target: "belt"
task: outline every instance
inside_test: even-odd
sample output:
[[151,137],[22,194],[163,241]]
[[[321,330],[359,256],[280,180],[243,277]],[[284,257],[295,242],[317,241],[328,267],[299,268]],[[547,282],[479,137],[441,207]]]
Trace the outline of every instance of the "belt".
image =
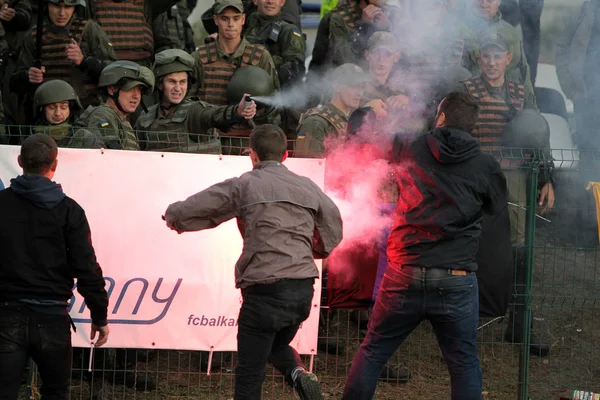
[[434,268],[422,267],[418,267],[403,265],[399,268],[403,269],[408,268],[421,270],[422,272],[435,271],[434,273],[453,276],[465,276],[476,273],[473,271],[456,269]]
[[267,284],[255,284],[242,289],[242,294],[271,294],[275,293],[289,289],[294,289],[303,284],[313,286],[315,278],[307,278],[305,279],[285,279],[277,281],[273,283]]

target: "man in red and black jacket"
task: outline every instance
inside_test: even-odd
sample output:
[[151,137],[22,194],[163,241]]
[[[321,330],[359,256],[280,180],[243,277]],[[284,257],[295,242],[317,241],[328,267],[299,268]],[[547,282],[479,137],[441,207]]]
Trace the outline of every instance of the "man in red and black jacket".
[[53,139],[47,135],[37,134],[27,138],[22,145],[18,161],[23,170],[23,175],[11,180],[10,188],[0,191],[0,288],[0,398],[17,398],[22,373],[30,356],[37,365],[42,379],[41,394],[43,398],[68,398],[72,353],[70,328],[72,323],[67,310],[68,302],[73,295],[74,279],[77,279],[77,290],[84,298],[92,318],[91,335],[92,340],[99,334],[94,346],[101,346],[106,343],[109,333],[107,318],[108,299],[101,268],[97,263],[89,226],[83,209],[75,201],[64,194],[60,185],[52,181],[57,165],[58,148]]
[[389,264],[382,281],[368,326],[368,332],[355,357],[346,384],[343,399],[373,399],[378,378],[384,365],[409,334],[425,319],[431,322],[444,358],[447,362],[452,384],[452,400],[481,400],[482,378],[477,351],[477,328],[479,307],[476,257],[483,213],[497,214],[507,207],[508,192],[505,178],[498,163],[491,155],[483,153],[470,133],[474,128],[479,108],[470,95],[456,92],[446,96],[438,106],[435,129],[410,140],[401,139],[394,142],[395,174],[399,187],[399,197],[394,214],[393,228],[388,238],[387,256]]

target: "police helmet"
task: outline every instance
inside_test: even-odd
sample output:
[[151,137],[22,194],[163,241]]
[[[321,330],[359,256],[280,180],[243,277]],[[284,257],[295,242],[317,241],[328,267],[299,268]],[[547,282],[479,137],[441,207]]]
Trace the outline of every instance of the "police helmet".
[[194,60],[192,56],[183,50],[177,49],[168,49],[155,54],[154,73],[157,80],[161,77],[176,72],[193,72]]
[[538,111],[531,109],[525,109],[517,112],[510,122],[505,126],[503,138],[503,145],[510,147],[514,147],[532,149],[541,149],[549,147],[550,133],[550,128],[547,121]]
[[35,116],[41,109],[41,108],[47,105],[67,101],[69,101],[71,106],[78,109],[70,109],[71,113],[81,110],[82,108],[79,98],[72,86],[67,82],[60,80],[50,80],[40,85],[35,92],[33,100],[33,109]]
[[227,100],[229,104],[237,104],[245,93],[254,96],[268,96],[273,94],[275,90],[273,79],[268,72],[261,68],[254,66],[245,66],[237,70],[231,79],[227,87]]
[[151,70],[132,61],[120,60],[110,64],[103,69],[100,76],[98,87],[103,88],[110,86],[116,86],[123,90],[131,90],[136,86],[141,85],[144,87],[143,94],[150,94],[153,92],[155,83],[155,77]]

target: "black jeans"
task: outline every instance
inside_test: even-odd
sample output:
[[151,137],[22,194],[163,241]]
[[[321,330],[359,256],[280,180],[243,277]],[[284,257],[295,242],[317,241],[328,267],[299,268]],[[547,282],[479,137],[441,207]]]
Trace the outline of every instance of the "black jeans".
[[289,344],[295,336],[301,323],[308,318],[312,305],[314,279],[305,279],[301,280],[284,280],[268,285],[255,285],[242,290],[243,300],[238,321],[238,363],[236,371],[235,400],[252,400],[261,398],[261,390],[265,375],[265,366],[269,360],[285,377],[291,383],[290,375],[294,368],[303,365],[297,352]]
[[64,315],[57,315],[35,312],[25,306],[0,303],[0,400],[16,400],[20,385],[23,372],[30,356],[38,366],[42,382],[40,391],[42,400],[66,400],[69,395],[69,385],[72,357],[70,322],[66,309]]

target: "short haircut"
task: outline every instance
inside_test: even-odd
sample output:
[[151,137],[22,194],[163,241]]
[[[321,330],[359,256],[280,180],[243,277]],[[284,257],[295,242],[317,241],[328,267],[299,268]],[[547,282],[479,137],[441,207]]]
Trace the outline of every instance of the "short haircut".
[[439,113],[445,113],[445,121],[444,126],[460,129],[460,130],[471,133],[474,129],[478,120],[479,107],[475,100],[470,94],[458,92],[452,92],[445,97],[441,102],[439,108]]
[[22,142],[20,154],[22,167],[25,173],[37,175],[42,174],[50,170],[53,164],[57,160],[58,150],[57,145],[53,138],[47,135],[41,133],[30,136]]
[[256,152],[260,161],[281,161],[287,149],[287,139],[282,129],[275,125],[271,124],[264,124],[254,128],[250,137],[250,148]]

